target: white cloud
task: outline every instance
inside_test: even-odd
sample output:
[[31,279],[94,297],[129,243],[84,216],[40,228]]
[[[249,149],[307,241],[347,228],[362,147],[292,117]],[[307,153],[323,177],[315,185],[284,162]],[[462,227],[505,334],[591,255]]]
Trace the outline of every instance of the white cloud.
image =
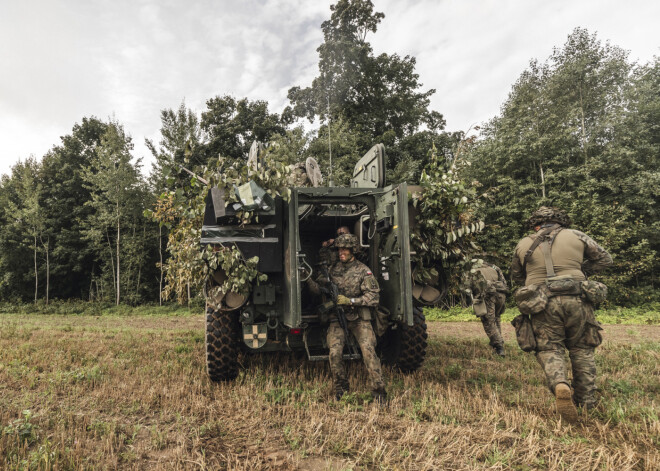
[[[234,1],[133,0],[70,2],[62,0],[35,0],[23,2],[4,2],[0,19],[0,63],[4,64],[0,80],[0,172],[5,174],[13,163],[32,154],[41,156],[84,117],[95,116],[103,120],[114,115],[134,138],[137,156],[148,156],[143,143],[145,136],[158,141],[161,108],[177,108],[183,99],[193,110],[204,111],[206,99],[225,94],[269,101],[271,111],[280,112],[287,103],[286,92],[292,85],[308,86],[317,72],[317,47],[322,41],[321,23],[329,17],[331,1],[258,0]],[[533,57],[544,61],[554,46],[561,46],[574,27],[583,26],[599,33],[599,37],[631,51],[631,58],[646,61],[659,52],[656,21],[660,14],[660,2],[597,0],[480,0],[410,1],[374,0],[376,10],[387,14],[376,35],[369,36],[376,52],[410,54],[417,58],[417,70],[425,89],[436,88],[431,106],[445,115],[450,130],[462,129],[495,116],[515,80]]]

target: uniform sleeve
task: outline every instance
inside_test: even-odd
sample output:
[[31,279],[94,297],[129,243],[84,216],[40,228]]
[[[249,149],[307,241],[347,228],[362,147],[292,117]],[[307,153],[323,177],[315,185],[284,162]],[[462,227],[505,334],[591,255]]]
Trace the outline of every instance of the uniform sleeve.
[[378,306],[379,302],[379,293],[380,291],[378,283],[371,271],[365,270],[360,287],[363,295],[355,300],[355,304],[358,305],[373,307]]
[[311,293],[317,295],[321,294],[321,292],[319,284],[314,280],[310,278],[310,279],[307,280],[307,284]]
[[523,270],[523,267],[519,256],[519,252],[520,242],[515,248],[510,268],[511,279],[518,284],[523,285],[525,281],[526,275]]
[[584,260],[582,264],[582,270],[587,276],[592,275],[601,271],[612,264],[613,262],[611,255],[603,248],[587,235],[574,229],[573,231],[585,245],[584,254]]
[[321,295],[321,285],[328,285],[328,279],[323,273],[319,272],[316,276],[307,280],[307,284],[309,288],[310,292],[316,295]]

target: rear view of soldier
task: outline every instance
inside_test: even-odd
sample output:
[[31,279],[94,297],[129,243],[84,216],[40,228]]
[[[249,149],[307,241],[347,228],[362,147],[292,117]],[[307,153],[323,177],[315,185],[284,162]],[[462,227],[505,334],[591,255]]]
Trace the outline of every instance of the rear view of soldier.
[[500,268],[495,265],[484,262],[481,266],[473,269],[470,278],[469,288],[473,298],[473,306],[475,314],[480,318],[491,345],[497,355],[504,356],[504,343],[501,332],[501,327],[500,318],[506,307],[506,295],[508,291],[506,280]]
[[[586,277],[603,269],[612,263],[612,257],[593,240],[582,232],[568,228],[570,221],[566,213],[556,208],[543,206],[532,214],[528,222],[536,233],[522,239],[516,247],[512,261],[511,274],[513,280],[525,286],[515,292],[516,301],[522,314],[529,314],[536,343],[536,358],[545,373],[550,390],[555,394],[559,414],[569,423],[577,420],[577,405],[589,410],[596,405],[595,391],[596,369],[593,350],[602,342],[601,328],[594,315],[594,306],[606,298],[606,285],[593,281],[587,281]],[[573,375],[572,392],[564,357],[566,348],[569,352]]]

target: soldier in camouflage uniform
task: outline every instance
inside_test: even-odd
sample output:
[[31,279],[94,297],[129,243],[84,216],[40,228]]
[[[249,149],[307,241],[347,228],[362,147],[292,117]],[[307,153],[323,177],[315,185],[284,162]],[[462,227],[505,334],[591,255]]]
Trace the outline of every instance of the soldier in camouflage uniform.
[[504,356],[504,343],[501,332],[500,318],[506,307],[506,295],[508,291],[506,280],[500,268],[493,264],[484,263],[471,270],[467,285],[473,299],[474,311],[481,321],[492,346],[498,356]]
[[[600,327],[594,316],[594,307],[584,296],[585,277],[603,269],[612,263],[612,257],[593,240],[582,232],[567,228],[571,223],[565,212],[556,208],[543,206],[532,214],[528,222],[536,233],[522,239],[515,249],[511,267],[512,280],[528,288],[539,290],[548,297],[544,310],[531,316],[533,332],[536,338],[536,358],[545,372],[549,388],[556,396],[557,410],[565,420],[572,422],[577,419],[576,404],[589,410],[596,405],[595,392],[596,369],[593,350],[601,343]],[[564,357],[567,348],[572,366],[574,392],[571,391]],[[536,248],[531,248],[538,237],[542,238]]]
[[[377,281],[371,271],[367,266],[355,259],[354,253],[357,248],[357,238],[351,234],[342,234],[336,239],[334,244],[338,251],[339,261],[332,266],[329,272],[331,279],[337,286],[339,294],[336,303],[343,306],[349,330],[358,342],[370,380],[373,397],[380,402],[386,401],[386,393],[382,376],[380,361],[375,351],[376,339],[371,323],[373,311],[379,304],[379,287]],[[349,389],[348,379],[343,362],[343,352],[346,339],[342,328],[334,315],[330,320],[326,338],[330,353],[329,358],[337,400]],[[317,282],[310,280],[310,291],[317,293],[321,292]]]
[[[336,248],[334,244],[336,239],[328,239],[330,240],[323,241],[321,249],[319,251],[319,262],[326,263],[330,266],[334,265],[338,260],[338,256]],[[336,232],[337,237],[343,234],[350,234],[350,229],[346,226],[340,226]]]

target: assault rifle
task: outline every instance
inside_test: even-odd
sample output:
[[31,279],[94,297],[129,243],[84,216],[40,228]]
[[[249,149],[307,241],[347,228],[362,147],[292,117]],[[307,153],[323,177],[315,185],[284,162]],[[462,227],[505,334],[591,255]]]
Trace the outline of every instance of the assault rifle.
[[329,272],[327,262],[323,262],[319,264],[320,266],[322,275],[326,278],[327,281],[326,286],[319,284],[321,292],[325,294],[331,298],[338,321],[344,333],[345,339],[349,349],[349,353],[352,355],[359,355],[355,346],[353,340],[350,330],[348,328],[347,320],[345,314],[344,308],[336,302],[339,294],[337,285],[333,282]]

